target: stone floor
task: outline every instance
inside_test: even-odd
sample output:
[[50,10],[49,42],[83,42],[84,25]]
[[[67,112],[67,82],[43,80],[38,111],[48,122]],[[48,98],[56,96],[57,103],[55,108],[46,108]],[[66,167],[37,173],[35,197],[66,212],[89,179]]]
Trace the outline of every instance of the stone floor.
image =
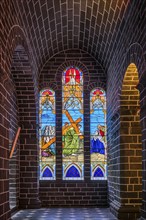
[[25,210],[21,210],[13,215],[11,219],[14,220],[56,220],[114,220],[118,219],[116,218],[110,213],[109,209],[105,208],[42,208],[40,209],[35,210],[33,209]]

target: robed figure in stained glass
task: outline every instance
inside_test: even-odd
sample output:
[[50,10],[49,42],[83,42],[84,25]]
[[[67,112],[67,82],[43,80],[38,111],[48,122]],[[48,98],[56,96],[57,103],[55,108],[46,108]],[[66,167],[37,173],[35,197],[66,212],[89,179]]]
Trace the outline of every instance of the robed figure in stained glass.
[[39,129],[40,137],[40,165],[41,179],[48,179],[52,180],[55,179],[55,171],[56,161],[55,163],[56,157],[56,150],[55,143],[56,139],[55,134],[55,94],[53,90],[49,89],[45,89],[40,92],[40,96],[39,115],[39,121],[40,131]]
[[79,124],[76,125],[79,131],[77,133],[76,130],[75,131],[74,127],[71,127],[68,129],[67,130],[64,137],[65,138],[64,142],[63,151],[63,155],[65,156],[72,155],[76,155],[78,153],[80,145],[80,141],[79,134],[81,125]]
[[91,163],[91,179],[95,179],[106,178],[106,163],[107,159],[106,150],[106,102],[105,91],[100,88],[95,88],[97,89],[92,90],[90,96],[90,138],[91,136],[90,143]]
[[66,111],[69,107],[76,108],[82,110],[83,108],[82,92],[83,88],[82,83],[82,77],[80,76],[80,72],[74,68],[70,68],[70,69],[66,71],[66,73],[63,77],[63,82],[64,86],[63,91],[64,96],[64,100],[63,105],[64,103],[64,109],[66,109]]
[[97,126],[97,131],[95,131],[95,134],[91,140],[91,145],[90,152],[92,153],[96,153],[105,154],[105,150],[104,141],[103,139],[105,138],[105,133],[104,131],[105,127],[100,125]]
[[[63,139],[63,178],[66,179],[73,179],[75,178],[82,179],[83,177],[83,125],[83,80],[82,73],[78,68],[74,67],[70,67],[63,72],[62,81],[62,93],[63,107],[62,111],[63,115],[63,125],[62,129]],[[77,170],[74,173],[73,170]],[[82,176],[79,176],[79,173],[82,175]],[[77,172],[78,174],[76,177]]]

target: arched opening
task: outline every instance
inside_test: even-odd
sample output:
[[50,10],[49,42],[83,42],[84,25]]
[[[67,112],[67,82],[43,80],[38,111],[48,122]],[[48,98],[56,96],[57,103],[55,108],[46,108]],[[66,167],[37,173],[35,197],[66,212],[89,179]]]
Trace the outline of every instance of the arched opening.
[[[120,118],[121,122],[120,129],[120,156],[121,160],[120,169],[121,174],[120,176],[121,182],[120,188],[121,186],[121,203],[124,206],[131,207],[133,210],[133,219],[137,219],[141,204],[142,196],[142,147],[141,138],[140,115],[139,92],[136,88],[139,81],[138,76],[138,71],[135,64],[131,63],[128,67],[125,74],[123,82],[121,95],[120,112]],[[130,213],[130,208],[128,210]]]
[[14,153],[11,159],[9,159],[9,173],[10,177],[9,186],[9,199],[10,207],[17,208],[28,208],[39,207],[38,192],[38,137],[36,124],[37,118],[37,111],[36,107],[37,99],[37,86],[35,84],[31,67],[29,58],[23,46],[18,45],[13,52],[10,77],[10,86],[7,86],[8,94],[8,99],[10,108],[9,111],[9,119],[10,123],[9,130],[9,142],[10,150],[14,140],[17,130],[20,125],[21,131],[18,140]]
[[[18,73],[20,74],[22,73],[21,69],[22,69],[20,62],[19,64],[20,55],[20,51],[22,51],[22,47],[16,47],[14,51],[12,56],[11,73],[9,81],[5,84],[5,87],[8,93],[9,113],[9,155],[10,155],[17,130],[19,126],[19,109],[18,104],[17,91],[16,89],[17,87],[14,80],[15,76],[18,78]],[[16,146],[12,155],[11,158],[9,156],[9,205],[12,212],[19,207],[19,193],[20,187],[19,189],[20,179],[20,138],[19,136]]]
[[[18,207],[19,188],[19,145],[20,143],[18,139],[16,146],[16,147],[12,156],[9,160],[9,197],[10,209],[12,210]],[[18,113],[18,109],[16,97],[16,92],[12,91],[10,95],[11,111],[10,123],[9,132],[9,147],[10,153],[12,148],[12,147],[14,140],[18,127],[18,120],[19,122]]]

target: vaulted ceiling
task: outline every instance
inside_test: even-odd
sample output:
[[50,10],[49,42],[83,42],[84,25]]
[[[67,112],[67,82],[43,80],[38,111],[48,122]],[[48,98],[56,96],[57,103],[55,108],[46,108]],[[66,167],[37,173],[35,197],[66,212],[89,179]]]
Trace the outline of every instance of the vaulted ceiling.
[[105,69],[109,64],[113,54],[113,48],[115,50],[121,35],[124,28],[126,14],[130,9],[135,0],[71,0],[3,0],[6,1],[10,1],[11,10],[15,19],[15,24],[19,24],[24,30],[28,40],[29,40],[32,52],[35,57],[39,70],[43,66],[46,61],[58,52],[68,49],[78,48],[84,50],[97,59]]

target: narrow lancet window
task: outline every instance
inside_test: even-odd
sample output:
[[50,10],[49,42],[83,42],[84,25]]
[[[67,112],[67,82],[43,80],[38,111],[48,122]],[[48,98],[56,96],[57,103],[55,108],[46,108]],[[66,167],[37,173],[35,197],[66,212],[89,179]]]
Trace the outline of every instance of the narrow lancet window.
[[92,90],[90,94],[90,152],[91,158],[90,156],[91,162],[91,180],[93,180],[106,179],[107,175],[107,149],[106,130],[106,97],[105,92],[104,90],[100,88],[95,88],[97,89]]
[[63,163],[63,180],[82,180],[84,177],[84,137],[83,110],[83,74],[81,70],[75,67],[69,67],[63,72],[62,81],[62,135],[63,141],[62,139],[63,147],[62,151]]
[[39,108],[39,130],[40,160],[40,179],[47,180],[55,180],[56,178],[56,136],[55,131],[56,131],[55,127],[56,127],[55,98],[55,93],[53,90],[49,89],[45,89],[40,92],[40,94],[39,101],[40,99]]

